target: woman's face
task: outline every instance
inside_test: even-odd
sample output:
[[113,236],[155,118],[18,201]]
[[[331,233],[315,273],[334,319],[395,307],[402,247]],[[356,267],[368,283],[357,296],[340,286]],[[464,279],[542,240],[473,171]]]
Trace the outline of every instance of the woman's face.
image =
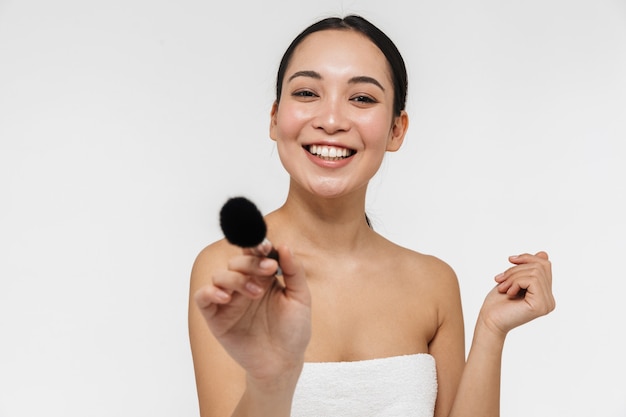
[[293,180],[310,192],[323,197],[332,198],[342,196],[358,190],[363,191],[380,166],[386,151],[396,151],[400,146],[409,123],[405,112],[396,118],[393,113],[393,84],[386,59],[378,47],[362,34],[348,30],[326,30],[311,34],[297,47],[286,70],[280,103],[273,106],[270,129],[270,137],[276,141],[281,161]]

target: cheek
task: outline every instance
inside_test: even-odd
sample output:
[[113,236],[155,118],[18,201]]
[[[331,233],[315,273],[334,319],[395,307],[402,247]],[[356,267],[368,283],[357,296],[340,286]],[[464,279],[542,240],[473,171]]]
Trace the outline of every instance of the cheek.
[[385,115],[377,114],[371,113],[373,114],[362,115],[359,119],[359,124],[362,128],[361,131],[361,135],[364,141],[370,146],[386,148],[388,140],[390,136],[392,123],[391,119]]
[[291,139],[298,136],[298,135],[304,126],[308,116],[303,112],[287,104],[279,108],[276,115],[276,124],[274,128],[276,133],[276,139]]

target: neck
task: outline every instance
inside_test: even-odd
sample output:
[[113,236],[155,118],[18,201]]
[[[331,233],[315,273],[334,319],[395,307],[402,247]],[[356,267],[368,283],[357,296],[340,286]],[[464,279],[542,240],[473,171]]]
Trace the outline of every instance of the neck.
[[329,199],[314,197],[309,194],[300,193],[291,188],[287,199],[284,205],[270,216],[269,220],[275,220],[281,224],[281,238],[296,243],[303,250],[307,251],[311,246],[318,250],[325,249],[333,253],[357,250],[364,241],[363,237],[373,232],[366,222],[365,211],[365,189],[342,197]]

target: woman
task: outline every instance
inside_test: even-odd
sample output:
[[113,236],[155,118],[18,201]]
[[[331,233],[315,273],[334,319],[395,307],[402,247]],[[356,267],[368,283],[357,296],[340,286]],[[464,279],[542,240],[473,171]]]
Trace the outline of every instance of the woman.
[[504,339],[509,330],[553,310],[550,264],[545,252],[510,257],[513,266],[496,277],[496,287],[487,295],[476,324],[473,342],[466,364],[462,310],[457,279],[453,271],[441,260],[397,246],[375,232],[364,215],[367,185],[380,166],[385,153],[399,150],[409,125],[405,105],[407,85],[405,64],[393,43],[382,32],[360,16],[324,19],[304,30],[289,46],[279,66],[276,100],[271,109],[270,137],[275,141],[282,163],[290,176],[289,193],[283,206],[266,216],[268,238],[278,246],[282,276],[275,277],[278,265],[273,259],[257,257],[222,240],[205,248],[198,256],[192,272],[189,326],[202,417],[225,416],[355,415],[420,416],[494,416],[499,414],[500,366]]

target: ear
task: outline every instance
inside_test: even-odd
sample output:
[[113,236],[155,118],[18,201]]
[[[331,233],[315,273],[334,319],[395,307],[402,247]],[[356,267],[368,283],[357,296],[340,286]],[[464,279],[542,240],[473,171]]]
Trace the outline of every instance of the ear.
[[407,112],[403,110],[400,115],[394,118],[394,122],[391,128],[390,135],[388,141],[386,150],[390,152],[394,152],[398,150],[401,146],[404,140],[409,124],[409,120]]
[[277,119],[278,103],[276,100],[271,107],[270,118],[269,135],[272,140],[276,141],[277,137],[276,127],[277,123]]

